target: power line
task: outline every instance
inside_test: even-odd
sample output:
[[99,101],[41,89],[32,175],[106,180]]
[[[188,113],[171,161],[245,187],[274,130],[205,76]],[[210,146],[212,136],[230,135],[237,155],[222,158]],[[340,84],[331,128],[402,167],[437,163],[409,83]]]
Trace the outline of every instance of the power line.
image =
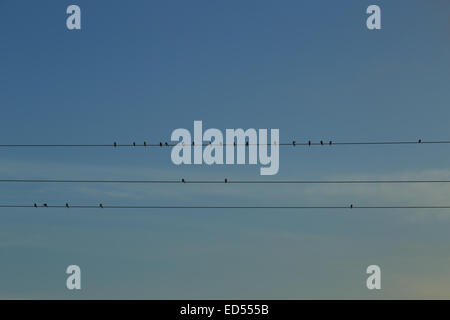
[[[292,146],[344,146],[373,145],[405,145],[428,144],[450,144],[450,140],[435,140],[425,141],[421,139],[413,141],[339,141],[327,140],[313,141],[309,140],[304,142],[298,142],[296,141],[280,143],[275,142],[264,144],[259,143],[255,144],[251,144],[247,142],[243,144],[239,144],[235,143],[229,144],[224,143],[220,144],[210,143],[202,143],[201,146],[206,146],[210,145],[215,146],[244,146],[267,145]],[[158,143],[149,143],[145,142],[141,144],[136,142],[125,144],[120,144],[115,142],[108,144],[0,144],[0,148],[104,148],[135,147],[142,147],[146,148],[151,147],[172,147],[177,145],[177,143],[160,142]],[[196,147],[201,145],[195,145],[193,142],[192,146]]]
[[87,180],[65,179],[0,179],[0,183],[88,183],[133,184],[407,184],[430,183],[450,183],[450,180],[232,180],[228,179],[220,180],[188,180],[183,178],[178,180]]
[[357,206],[352,204],[348,206],[203,206],[199,205],[187,206],[176,206],[172,205],[164,206],[151,206],[147,205],[143,206],[131,205],[105,205],[101,204],[97,205],[72,205],[68,203],[64,205],[49,205],[45,203],[40,205],[36,204],[31,205],[23,204],[0,204],[0,208],[60,208],[91,209],[352,209],[350,210],[357,209],[450,209],[450,206]]

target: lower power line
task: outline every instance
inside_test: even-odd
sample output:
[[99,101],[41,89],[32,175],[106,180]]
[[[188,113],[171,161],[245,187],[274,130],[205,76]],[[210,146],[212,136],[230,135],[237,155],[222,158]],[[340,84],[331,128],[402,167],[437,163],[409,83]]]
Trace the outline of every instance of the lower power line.
[[31,205],[23,204],[0,204],[0,208],[64,208],[87,209],[450,209],[450,206],[398,206],[391,205],[381,206],[358,206],[352,204],[348,206],[206,206],[196,205],[190,206],[186,205],[180,206],[175,206],[171,205],[165,206],[161,206],[157,205],[153,206],[121,205],[105,205],[101,204],[97,205],[72,205],[68,203],[64,205],[32,204]]

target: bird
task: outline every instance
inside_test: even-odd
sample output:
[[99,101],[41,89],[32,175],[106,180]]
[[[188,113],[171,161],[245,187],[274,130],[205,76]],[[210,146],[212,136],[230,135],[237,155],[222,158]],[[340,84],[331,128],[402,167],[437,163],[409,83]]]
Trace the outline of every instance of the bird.
[[183,177],[181,181],[183,182],[181,183],[185,183],[185,179]]
[[227,183],[228,181],[227,177],[226,179],[225,177],[224,182]]
[[165,141],[165,146],[169,146],[170,145],[166,142]]
[[308,144],[310,147],[311,145],[311,141],[309,139]]
[[69,204],[67,202],[65,205],[66,208],[69,208]]
[[422,139],[419,139],[418,142],[419,144],[422,143]]
[[247,140],[245,144],[247,146],[249,146],[249,142]]
[[133,146],[135,147],[136,146],[136,142],[133,142]]
[[145,145],[143,146],[147,146],[147,142],[145,140],[143,144]]
[[292,142],[293,146],[296,146],[296,141],[294,141]]
[[114,142],[114,147],[117,147],[117,142]]
[[103,208],[103,204],[101,202],[99,205],[100,208]]
[[34,202],[34,207],[37,208],[37,204],[35,203]]
[[44,203],[43,205],[44,207],[48,207],[47,203]]
[[323,145],[323,141],[321,139],[320,144]]
[[353,208],[353,204],[351,204],[350,206],[351,210]]
[[163,145],[161,141],[160,144],[161,148]]
[[330,139],[329,144],[330,145],[332,145],[332,141]]

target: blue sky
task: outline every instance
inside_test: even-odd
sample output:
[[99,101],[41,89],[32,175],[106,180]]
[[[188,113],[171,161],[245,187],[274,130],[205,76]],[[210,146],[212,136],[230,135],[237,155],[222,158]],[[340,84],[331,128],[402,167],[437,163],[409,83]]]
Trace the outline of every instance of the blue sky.
[[[194,120],[202,120],[205,128],[280,128],[280,141],[335,140],[347,141],[449,139],[450,9],[449,1],[196,1],[18,1],[0,1],[0,143],[120,143],[167,141],[175,128],[192,128]],[[449,245],[450,211],[335,211],[149,210],[58,210],[0,209],[0,298],[450,298]],[[169,204],[250,205],[256,204],[367,205],[450,205],[448,185],[359,185],[355,186],[189,185],[66,185],[0,184],[1,203],[50,203]],[[0,178],[109,179],[223,179],[259,179],[259,166],[174,166],[170,160],[170,150],[114,149],[0,149]],[[280,171],[273,179],[450,179],[450,149],[445,146],[394,146],[280,149]],[[82,269],[82,291],[72,293],[65,288],[65,267],[77,263]],[[382,291],[375,292],[365,289],[365,267],[377,263],[382,269]],[[382,6],[382,31],[367,31],[365,10],[370,3]],[[70,3],[82,7],[82,31],[67,31],[65,10]]]

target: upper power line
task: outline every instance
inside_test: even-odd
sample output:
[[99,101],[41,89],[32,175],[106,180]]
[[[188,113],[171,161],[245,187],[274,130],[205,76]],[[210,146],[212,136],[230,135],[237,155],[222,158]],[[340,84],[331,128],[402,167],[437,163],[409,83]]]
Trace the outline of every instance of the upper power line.
[[[286,142],[278,143],[279,146],[340,146],[348,145],[346,146],[369,145],[404,145],[427,144],[450,144],[450,140],[433,140],[427,141],[420,139],[412,141],[340,141],[326,140],[314,141],[310,140],[304,141],[300,141],[294,140],[290,142]],[[176,143],[163,142],[153,143],[146,143],[148,142],[138,143],[135,142],[122,144],[116,142],[108,144],[0,144],[0,148],[85,148],[101,148],[106,147],[110,148],[125,147],[172,147],[178,144]],[[264,144],[256,143],[258,144],[251,144],[247,142],[243,144],[239,144],[235,143],[231,144],[221,143],[223,144],[216,144],[211,142],[209,143],[202,143],[201,146],[215,145],[216,146],[225,146],[229,145],[236,146],[265,145],[276,145],[276,142]],[[192,146],[200,146],[193,143],[192,143]]]

